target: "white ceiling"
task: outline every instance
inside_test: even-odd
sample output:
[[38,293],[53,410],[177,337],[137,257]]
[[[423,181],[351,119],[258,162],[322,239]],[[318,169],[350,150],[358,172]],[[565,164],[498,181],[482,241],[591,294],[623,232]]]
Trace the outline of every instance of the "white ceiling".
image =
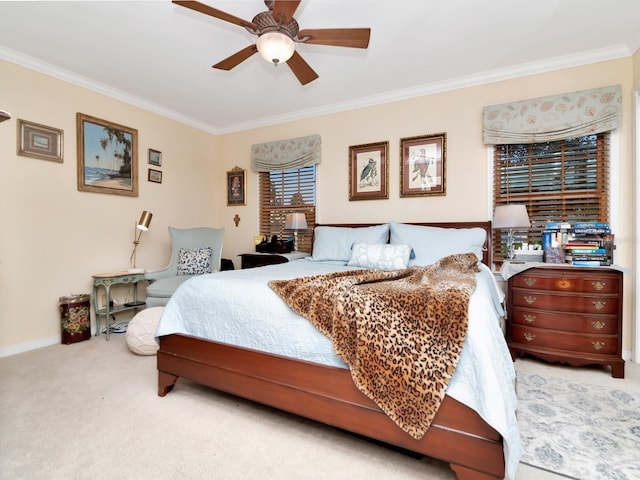
[[[368,50],[314,45],[296,44],[298,51],[320,77],[303,87],[285,64],[275,67],[256,54],[229,72],[212,69],[212,65],[256,41],[244,28],[177,6],[168,1],[0,2],[0,58],[28,67],[123,100],[213,133],[224,133],[518,76],[631,55],[640,45],[640,0],[303,0],[294,15],[301,28],[371,27],[371,38]],[[209,5],[246,20],[267,9],[263,0],[202,0]]]

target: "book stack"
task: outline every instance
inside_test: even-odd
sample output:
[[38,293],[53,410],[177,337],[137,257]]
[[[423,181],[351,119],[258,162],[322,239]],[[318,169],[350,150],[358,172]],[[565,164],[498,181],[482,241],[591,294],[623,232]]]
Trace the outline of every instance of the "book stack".
[[564,253],[565,263],[581,266],[608,266],[613,263],[614,235],[612,234],[608,224],[604,223],[577,223],[570,231],[566,242],[564,245]]
[[568,240],[568,236],[571,229],[571,224],[564,222],[548,222],[542,236],[542,244],[544,255],[544,261],[547,263],[565,263],[563,246]]

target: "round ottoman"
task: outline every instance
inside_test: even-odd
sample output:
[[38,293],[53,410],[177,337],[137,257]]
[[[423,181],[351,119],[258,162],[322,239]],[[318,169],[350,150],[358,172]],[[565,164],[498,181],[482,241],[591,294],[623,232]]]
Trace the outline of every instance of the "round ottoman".
[[165,307],[151,307],[137,313],[130,321],[125,335],[128,348],[134,353],[140,355],[155,355],[159,347],[154,336],[161,316]]

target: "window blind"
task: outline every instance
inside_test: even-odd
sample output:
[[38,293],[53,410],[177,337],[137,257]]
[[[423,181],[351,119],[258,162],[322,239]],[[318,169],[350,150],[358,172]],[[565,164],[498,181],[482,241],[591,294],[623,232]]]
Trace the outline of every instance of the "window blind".
[[298,249],[302,251],[311,252],[311,244],[312,230],[316,220],[316,170],[315,165],[310,165],[303,168],[259,173],[260,223],[260,233],[269,237],[276,235],[280,238],[287,238],[294,233],[284,229],[286,214],[296,212],[305,213],[308,229],[298,231]]
[[[562,221],[574,224],[580,222],[609,223],[609,132],[597,134],[551,142],[524,144],[507,144],[495,145],[493,176],[494,206],[509,204],[525,204],[533,227],[527,232],[514,232],[515,242],[539,243],[548,221]],[[507,231],[494,230],[494,260],[499,261],[505,257],[504,247]]]

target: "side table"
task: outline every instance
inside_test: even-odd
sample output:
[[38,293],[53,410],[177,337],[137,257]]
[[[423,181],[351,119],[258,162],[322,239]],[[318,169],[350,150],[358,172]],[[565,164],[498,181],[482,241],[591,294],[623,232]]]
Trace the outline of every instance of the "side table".
[[[100,336],[100,316],[105,316],[105,328],[106,340],[110,339],[109,319],[112,314],[134,309],[138,309],[145,306],[145,302],[138,302],[138,282],[146,280],[144,273],[138,273],[119,272],[115,273],[106,273],[93,275],[93,295],[94,310],[96,321],[96,336]],[[111,301],[110,290],[112,286],[119,284],[133,284],[133,301],[122,305],[110,305]],[[98,300],[98,292],[100,287],[104,288],[105,294],[104,305],[100,306]]]
[[294,252],[278,254],[272,253],[248,253],[240,254],[241,260],[241,269],[253,268],[282,263],[307,257],[309,254],[305,252],[294,251]]

